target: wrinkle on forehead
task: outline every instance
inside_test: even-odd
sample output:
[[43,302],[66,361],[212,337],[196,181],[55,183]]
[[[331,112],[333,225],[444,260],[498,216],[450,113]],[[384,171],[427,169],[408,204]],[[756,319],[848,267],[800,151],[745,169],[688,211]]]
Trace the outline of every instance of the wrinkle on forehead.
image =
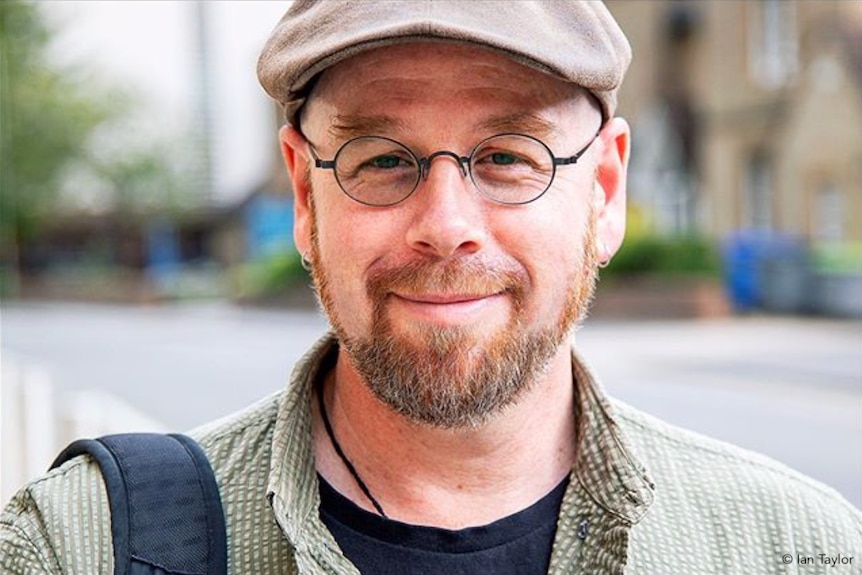
[[[581,118],[582,103],[591,100],[584,89],[535,70],[490,50],[460,44],[414,43],[369,50],[336,64],[322,74],[310,95],[303,113],[303,126],[311,109],[317,110],[318,125],[333,144],[361,135],[383,135],[394,137],[411,135],[419,128],[411,123],[413,117],[418,117],[426,105],[437,106],[443,101],[450,102],[453,110],[460,109],[473,118],[473,126],[462,126],[481,130],[486,136],[506,132],[522,132],[542,139],[560,134],[561,126],[556,126],[542,111],[568,109]],[[445,116],[440,118],[441,126],[448,122]]]

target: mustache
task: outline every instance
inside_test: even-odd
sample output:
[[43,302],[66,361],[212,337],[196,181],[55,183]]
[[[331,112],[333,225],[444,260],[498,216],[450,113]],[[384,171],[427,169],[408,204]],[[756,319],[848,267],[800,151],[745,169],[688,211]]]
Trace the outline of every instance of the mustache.
[[518,302],[522,300],[530,285],[529,277],[524,268],[511,261],[492,261],[467,256],[458,259],[436,260],[414,260],[401,265],[378,269],[369,274],[367,289],[372,301],[380,302],[393,292],[401,295],[448,294],[489,295],[505,292],[512,294]]

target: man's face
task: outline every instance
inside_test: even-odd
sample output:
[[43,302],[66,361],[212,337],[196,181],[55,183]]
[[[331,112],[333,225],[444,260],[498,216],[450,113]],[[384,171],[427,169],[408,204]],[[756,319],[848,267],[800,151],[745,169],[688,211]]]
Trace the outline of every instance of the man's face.
[[[516,207],[498,204],[479,194],[451,157],[437,157],[417,190],[402,203],[384,208],[361,205],[342,193],[331,171],[312,169],[308,180],[295,173],[297,193],[297,246],[310,251],[314,278],[325,310],[352,365],[379,399],[413,420],[441,427],[478,425],[516,399],[542,373],[588,305],[594,285],[598,221],[605,208],[605,196],[596,184],[596,154],[604,144],[598,140],[577,165],[558,168],[552,187],[537,201]],[[302,119],[302,131],[322,158],[331,159],[344,142],[355,136],[383,136],[400,141],[422,158],[444,148],[466,156],[480,140],[505,132],[520,132],[543,140],[557,156],[570,156],[590,141],[600,124],[600,113],[577,89],[492,52],[449,44],[410,44],[371,51],[334,66],[323,75],[311,96]]]

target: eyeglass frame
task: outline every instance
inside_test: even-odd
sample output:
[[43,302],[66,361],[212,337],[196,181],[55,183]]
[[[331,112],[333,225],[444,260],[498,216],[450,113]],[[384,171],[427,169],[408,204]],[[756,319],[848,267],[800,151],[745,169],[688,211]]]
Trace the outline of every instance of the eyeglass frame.
[[[442,156],[450,157],[458,162],[463,178],[469,176],[474,187],[482,196],[498,204],[512,206],[525,205],[540,199],[553,184],[558,166],[575,165],[598,138],[604,125],[602,125],[588,143],[572,156],[564,157],[556,157],[550,147],[541,140],[531,135],[515,132],[506,132],[490,136],[477,143],[472,149],[469,156],[461,156],[450,150],[438,150],[420,159],[413,150],[401,142],[385,136],[371,135],[354,137],[341,144],[331,160],[325,160],[319,157],[312,143],[306,138],[311,155],[314,161],[314,167],[320,169],[331,169],[341,191],[353,201],[371,207],[390,207],[400,204],[412,196],[423,180],[427,179],[433,159]],[[552,160],[553,171],[546,187],[537,195],[531,199],[519,202],[506,202],[491,197],[477,184],[472,171],[472,159],[477,150],[488,141],[503,136],[517,136],[533,140],[545,149]],[[368,138],[377,138],[391,142],[406,150],[416,162],[419,167],[419,175],[413,187],[403,198],[389,204],[374,204],[363,201],[348,193],[339,179],[336,167],[338,157],[344,148],[355,141]]]

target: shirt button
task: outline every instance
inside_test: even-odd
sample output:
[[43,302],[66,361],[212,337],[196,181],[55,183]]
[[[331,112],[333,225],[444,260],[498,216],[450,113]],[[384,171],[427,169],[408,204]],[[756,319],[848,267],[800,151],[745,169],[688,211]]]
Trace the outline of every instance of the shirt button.
[[584,520],[578,525],[577,535],[581,540],[585,540],[588,534],[588,520]]

